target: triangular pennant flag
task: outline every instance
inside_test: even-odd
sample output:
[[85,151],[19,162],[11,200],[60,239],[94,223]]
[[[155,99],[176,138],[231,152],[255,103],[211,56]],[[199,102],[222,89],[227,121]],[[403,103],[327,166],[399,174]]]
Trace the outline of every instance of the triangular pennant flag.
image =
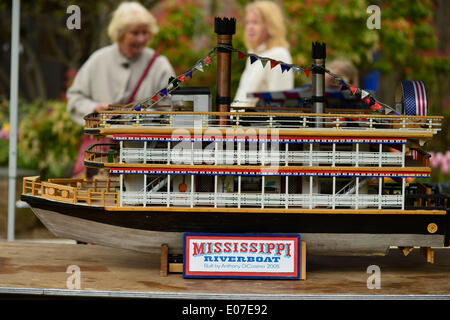
[[355,86],[351,86],[349,87],[353,95],[355,94],[358,88]]
[[157,94],[156,96],[155,94],[152,98],[153,101],[157,102],[158,100]]
[[270,102],[272,100],[272,96],[271,96],[270,92],[263,92],[262,95],[264,101],[266,102]]
[[310,71],[312,70],[308,69],[304,69],[304,71],[307,77],[309,77]]
[[272,60],[270,60],[270,65],[272,70],[278,63],[276,61]]
[[361,90],[361,98],[363,99],[368,96],[369,96],[369,92],[365,91],[366,90]]
[[168,95],[167,90],[167,88],[165,88],[163,89],[159,92],[165,96],[167,96]]
[[184,84],[186,81],[185,76],[183,75],[182,75],[177,79],[183,82]]
[[238,51],[238,60],[239,60],[245,57],[246,55],[246,54],[240,51]]
[[367,98],[362,99],[369,105],[371,101],[370,100],[370,99],[366,97]]
[[269,59],[260,59],[262,66],[264,69],[266,67],[268,60]]
[[285,71],[289,71],[291,68],[291,67],[287,65],[281,64],[280,67],[281,65],[282,73]]
[[377,102],[376,101],[372,107],[371,105],[371,109],[375,111],[376,111],[382,108],[382,106]]
[[212,62],[209,56],[207,56],[203,61],[207,63],[207,64],[211,64]]
[[370,102],[369,105],[369,106],[373,106],[376,102],[374,98],[373,97],[369,97]]
[[192,80],[192,70],[190,70],[187,72],[187,76],[189,76]]
[[140,104],[138,105],[133,109],[136,111],[141,111],[141,105]]
[[257,59],[255,56],[251,55],[250,56],[250,63],[253,64]]
[[293,68],[293,72],[296,74],[301,74],[302,70],[303,69],[297,66],[294,66]]
[[202,63],[198,63],[193,67],[196,69],[202,72],[204,71],[203,68],[203,67]]

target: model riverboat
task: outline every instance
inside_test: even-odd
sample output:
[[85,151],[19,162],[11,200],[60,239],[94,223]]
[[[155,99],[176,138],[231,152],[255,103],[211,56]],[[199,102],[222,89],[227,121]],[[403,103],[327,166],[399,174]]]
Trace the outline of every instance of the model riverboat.
[[[260,107],[230,107],[230,92],[231,38],[235,28],[234,19],[216,19],[218,72],[216,108],[212,106],[209,88],[171,88],[164,92],[171,104],[165,107],[145,108],[143,103],[124,106],[110,106],[109,110],[85,116],[85,133],[99,137],[110,136],[114,143],[92,145],[86,150],[85,166],[104,169],[108,175],[103,179],[52,179],[42,182],[39,177],[24,177],[22,200],[27,201],[43,224],[57,236],[87,242],[147,252],[159,250],[162,243],[168,244],[171,252],[181,252],[183,232],[231,233],[300,233],[308,245],[308,253],[345,254],[385,253],[389,246],[409,247],[448,247],[449,224],[446,197],[432,192],[427,184],[413,183],[415,178],[430,177],[429,155],[421,149],[440,129],[442,116],[408,115],[409,86],[417,83],[403,82],[402,97],[394,114],[347,108],[345,113],[327,107],[326,91],[324,87],[325,45],[313,44],[312,90],[299,109],[272,107],[264,93]],[[187,111],[176,110],[182,101],[192,101],[192,109]],[[426,106],[424,94],[422,99],[414,99],[415,106],[420,101]],[[294,99],[292,90],[286,97]]]

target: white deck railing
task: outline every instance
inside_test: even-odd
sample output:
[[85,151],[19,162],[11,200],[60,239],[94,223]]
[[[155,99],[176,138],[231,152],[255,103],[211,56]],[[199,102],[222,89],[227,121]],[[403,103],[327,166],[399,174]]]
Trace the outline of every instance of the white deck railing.
[[339,129],[347,131],[386,131],[399,130],[407,132],[430,132],[435,133],[440,130],[442,116],[418,116],[363,114],[324,114],[302,113],[268,113],[246,112],[195,112],[119,111],[104,111],[100,113],[93,113],[86,116],[86,129],[117,128],[154,128],[158,127],[169,128],[197,128],[201,129],[216,128],[242,128],[301,129],[315,130],[319,132]]
[[170,158],[170,164],[226,164],[230,165],[237,164],[286,164],[310,164],[315,165],[322,164],[326,165],[341,164],[356,165],[402,165],[402,160],[403,154],[400,152],[381,152],[325,151],[280,151],[226,150],[192,149],[188,148],[184,149],[174,149],[169,151],[165,149],[122,148],[121,153],[121,159],[126,163],[166,163]]
[[183,193],[177,192],[170,192],[169,195],[165,192],[122,192],[122,201],[123,205],[138,205],[183,206],[189,207],[194,206],[235,207],[249,206],[257,208],[266,207],[273,207],[286,208],[293,207],[314,208],[321,207],[330,208],[332,203],[337,207],[363,208],[374,207],[372,208],[384,207],[401,208],[403,199],[401,195],[385,195],[371,194],[349,195],[336,195],[312,194],[301,194],[249,193],[240,193],[187,192]]

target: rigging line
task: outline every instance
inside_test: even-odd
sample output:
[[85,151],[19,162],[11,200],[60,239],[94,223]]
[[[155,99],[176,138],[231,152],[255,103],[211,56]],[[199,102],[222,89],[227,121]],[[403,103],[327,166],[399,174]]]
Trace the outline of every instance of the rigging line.
[[[193,72],[193,69],[199,64],[203,64],[203,61],[208,57],[214,57],[214,56],[216,52],[216,48],[214,47],[209,51],[207,55],[197,61],[192,68],[181,74],[177,76],[169,82],[167,87],[166,87],[168,95],[169,94],[178,88],[179,88],[179,84],[180,80],[178,79],[182,76],[185,76],[189,74],[189,72]],[[153,101],[153,97],[158,94],[161,90],[159,90],[156,94],[150,97],[148,97],[126,105],[123,107],[133,107],[133,108],[141,104],[141,105],[145,105],[146,108],[151,107],[160,101],[160,97],[159,96],[157,101]],[[151,101],[151,105],[147,103]]]
[[[342,81],[347,86],[353,86],[355,85],[346,83],[343,78],[339,76],[325,68],[319,65],[312,64],[310,68],[300,66],[293,64],[288,64],[282,61],[271,59],[272,58],[262,57],[252,53],[246,53],[233,47],[229,45],[217,44],[215,48],[227,49],[233,52],[239,52],[245,55],[249,56],[253,56],[262,60],[268,60],[277,62],[277,64],[281,64],[291,67],[289,68],[294,68],[299,71],[304,71],[302,70],[308,69],[312,70],[315,68],[324,69],[325,72],[332,76],[335,80]],[[368,95],[381,105],[389,109],[394,112],[396,111],[390,106],[380,101],[376,98],[368,91]],[[355,86],[355,87],[359,88],[359,86]]]
[[[209,51],[207,55],[197,61],[193,66],[185,72],[179,75],[175,78],[171,80],[166,88],[168,93],[168,94],[179,88],[179,83],[182,82],[178,79],[182,76],[185,76],[192,72],[199,64],[203,66],[204,60],[208,57],[212,58],[216,55],[219,48],[228,50],[232,52],[239,52],[247,56],[252,56],[258,59],[263,60],[268,60],[276,62],[278,64],[283,65],[295,70],[295,72],[300,72],[304,70],[312,70],[316,68],[322,69],[336,80],[343,82],[347,86],[352,86],[356,87],[360,90],[359,86],[355,86],[351,84],[346,83],[343,78],[330,71],[322,66],[313,64],[309,67],[305,67],[294,64],[288,64],[282,61],[277,60],[266,57],[262,57],[256,54],[252,53],[247,53],[228,45],[218,44]],[[158,94],[161,90],[154,95],[132,103],[125,105],[124,107],[133,107],[144,104],[146,108],[151,107],[159,102],[161,97],[158,96]],[[395,112],[395,110],[390,106],[380,101],[376,98],[369,92],[366,91],[369,97],[373,99],[378,103],[391,111]],[[156,95],[159,100],[152,100]],[[149,104],[147,103],[153,101]]]

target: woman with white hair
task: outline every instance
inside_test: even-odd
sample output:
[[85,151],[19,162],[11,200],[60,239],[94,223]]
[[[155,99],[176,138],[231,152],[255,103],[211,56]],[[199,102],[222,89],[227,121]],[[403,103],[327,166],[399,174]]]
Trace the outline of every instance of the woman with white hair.
[[[83,117],[87,114],[106,109],[109,104],[121,104],[148,97],[166,86],[170,77],[174,75],[174,71],[167,58],[156,54],[154,50],[147,47],[153,37],[159,30],[155,19],[149,11],[137,2],[123,2],[115,11],[108,28],[108,34],[113,43],[94,52],[78,72],[72,85],[67,92],[68,103],[67,107],[73,118],[77,123],[84,125]],[[149,67],[147,74],[143,73]]]
[[[94,52],[79,70],[72,85],[67,92],[68,103],[67,108],[75,122],[84,125],[83,117],[90,113],[107,109],[109,104],[125,104],[151,96],[168,85],[169,78],[175,75],[173,68],[166,57],[159,55],[148,46],[153,36],[159,31],[155,18],[147,9],[137,2],[122,2],[115,11],[108,28],[108,34],[113,43]],[[77,176],[84,171],[83,160],[77,159],[72,176]],[[79,159],[83,154],[85,148],[95,140],[89,141],[89,137],[84,137],[80,150]]]
[[[289,52],[289,45],[286,39],[286,29],[282,12],[279,6],[275,3],[271,1],[256,1],[246,5],[245,32],[245,42],[249,53],[279,61],[282,61],[288,64],[292,64],[292,58]],[[240,80],[239,86],[232,106],[241,106],[255,105],[257,99],[247,97],[247,93],[262,91],[269,91],[288,90],[294,88],[294,76],[291,70],[283,72],[278,64],[273,70],[268,62],[263,69],[261,63],[254,62],[252,65],[249,58],[247,59],[246,66]]]

